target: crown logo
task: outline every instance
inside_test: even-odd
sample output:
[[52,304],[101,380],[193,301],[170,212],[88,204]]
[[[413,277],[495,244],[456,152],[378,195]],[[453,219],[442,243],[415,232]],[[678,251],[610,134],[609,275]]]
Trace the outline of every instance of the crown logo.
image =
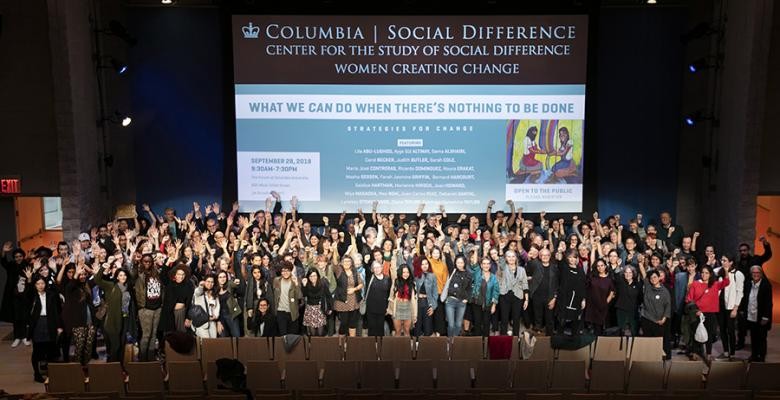
[[242,29],[243,37],[247,39],[257,39],[259,36],[260,28],[256,26],[255,27],[251,21],[247,26],[242,27]]

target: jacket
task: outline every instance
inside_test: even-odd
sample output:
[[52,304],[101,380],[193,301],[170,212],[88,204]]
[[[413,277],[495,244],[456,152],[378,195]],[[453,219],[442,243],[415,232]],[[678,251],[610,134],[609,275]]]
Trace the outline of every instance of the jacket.
[[[484,305],[497,304],[500,292],[500,285],[498,279],[495,274],[490,274],[490,276],[487,283],[485,296],[484,300]],[[483,279],[483,274],[480,268],[477,270],[472,272],[472,280],[473,278],[472,288],[471,303],[482,306],[483,304],[476,303],[480,296],[481,287]]]
[[642,317],[654,322],[666,317],[668,321],[671,316],[671,297],[669,292],[662,284],[657,288],[652,286],[648,281],[644,281],[644,292],[642,305],[640,314]]
[[[278,336],[278,325],[276,319],[273,314],[269,310],[265,315],[261,315],[259,312],[255,312],[252,318],[248,321],[249,330],[257,336],[266,337],[271,337]],[[260,328],[261,324],[265,323],[262,335],[258,335]]]
[[[387,310],[388,315],[395,317],[396,313],[396,308],[398,301],[398,293],[395,278],[391,287],[389,300]],[[416,289],[417,285],[416,283],[411,287],[412,291],[410,299],[409,299],[411,307],[411,320],[413,325],[417,321],[418,305],[418,301]]]
[[258,303],[261,298],[266,298],[269,302],[269,309],[274,310],[274,302],[275,298],[273,294],[273,285],[266,280],[261,285],[261,293],[260,297],[257,296],[256,283],[254,278],[251,274],[246,282],[246,286],[243,288],[244,290],[243,306],[245,310],[253,310],[253,314],[257,309]]
[[435,311],[438,305],[437,296],[437,284],[436,277],[433,273],[427,272],[429,273],[423,273],[421,277],[415,279],[415,293],[418,294],[421,292],[421,287],[424,285],[429,307],[430,307]]
[[[346,302],[347,298],[348,279],[346,273],[343,271],[336,277],[337,285],[334,295],[334,299],[342,302]],[[360,277],[360,274],[357,270],[353,268],[352,273],[353,287],[356,287],[365,281]],[[364,292],[366,288],[364,288],[363,291],[355,291],[356,301],[359,304],[362,300],[362,292]]]
[[205,324],[200,327],[198,327],[191,325],[192,329],[199,338],[217,338],[217,324],[219,320],[220,308],[220,302],[218,297],[216,297],[214,303],[216,304],[212,307],[207,306],[206,295],[202,286],[197,286],[194,291],[192,303],[192,306],[200,306],[210,317],[214,315],[218,318],[215,320],[210,320]]
[[531,279],[529,285],[529,290],[531,298],[536,293],[543,281],[543,272],[542,268],[549,268],[549,278],[548,297],[546,300],[548,301],[557,296],[559,277],[557,264],[551,260],[549,267],[544,267],[539,260],[534,260],[528,264],[531,271]]
[[[56,342],[58,334],[57,329],[63,327],[63,322],[61,316],[61,304],[59,295],[54,291],[46,290],[46,315],[47,329],[49,336],[51,342]],[[29,295],[31,296],[32,308],[29,321],[30,328],[30,332],[33,332],[39,320],[42,307],[40,299],[36,289],[31,289]]]
[[[295,282],[291,278],[290,287],[288,293],[290,304],[289,306],[291,318],[294,322],[298,319],[299,311],[299,303],[303,296],[301,291],[300,284]],[[273,283],[274,305],[272,310],[274,314],[276,314],[281,297],[281,287],[283,278],[280,276],[274,279]]]
[[[106,335],[111,336],[115,340],[120,337],[123,327],[122,298],[122,291],[115,282],[105,280],[103,276],[103,270],[99,268],[97,272],[94,276],[94,281],[104,292],[104,300],[107,304],[107,310],[103,322],[103,329]],[[134,296],[134,291],[129,286],[127,289],[131,296],[127,320],[132,326],[126,327],[126,331],[138,335],[135,326],[135,318],[137,314]]]
[[[742,299],[745,287],[745,279],[743,273],[735,269],[732,269],[728,274],[728,278],[731,283],[722,290],[725,310],[732,310],[739,307]],[[714,272],[719,273],[720,268]]]
[[695,302],[701,311],[705,313],[715,313],[719,311],[719,291],[730,284],[728,277],[714,283],[709,288],[707,283],[700,280],[693,282],[689,289],[688,293],[686,297],[686,302]]
[[[137,307],[140,309],[146,307],[146,299],[147,283],[146,274],[142,272],[138,274],[137,278],[135,280],[134,288]],[[161,289],[160,297],[161,295],[161,306],[164,301],[165,291]],[[158,274],[158,280],[160,280],[161,287],[163,284],[160,276]]]
[[[772,325],[773,303],[772,288],[771,284],[767,278],[763,277],[759,284],[759,287],[757,297],[757,320],[759,323],[762,319],[767,318],[768,322],[766,326],[767,331],[771,329]],[[744,294],[740,310],[744,312],[746,319],[749,302],[750,292],[752,289],[752,281],[748,280],[745,286]]]
[[[511,291],[513,292],[514,296],[520,299],[524,299],[524,294],[529,291],[529,287],[528,280],[525,268],[518,265],[516,270],[517,278],[512,287],[509,287],[509,278],[512,274],[505,260],[501,258],[497,269],[496,276],[499,286],[499,294],[504,295]],[[481,276],[481,269],[479,273]]]

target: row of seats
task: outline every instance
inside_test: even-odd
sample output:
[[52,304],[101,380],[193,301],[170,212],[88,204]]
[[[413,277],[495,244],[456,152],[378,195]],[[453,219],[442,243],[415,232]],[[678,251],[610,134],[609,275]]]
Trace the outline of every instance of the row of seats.
[[[394,389],[390,390],[303,390],[296,391],[280,390],[267,390],[254,392],[254,399],[273,400],[477,400],[563,400],[567,399],[594,400],[664,400],[668,399],[689,400],[775,400],[780,399],[780,392],[754,392],[743,390],[698,391],[692,390],[671,392],[619,393],[570,392],[544,393],[529,391],[515,391],[503,389],[483,389],[453,390],[431,389],[425,390],[403,389]],[[225,393],[207,395],[195,392],[180,392],[174,393],[149,392],[120,395],[109,393],[98,395],[81,395],[64,392],[56,397],[45,397],[49,399],[78,400],[112,400],[118,398],[132,400],[192,399],[197,400],[243,400],[247,398],[245,394]]]
[[[397,368],[392,361],[351,361],[341,360],[325,361],[322,368],[314,361],[288,361],[284,364],[270,361],[248,361],[246,365],[247,385],[250,390],[287,389],[291,390],[332,389],[391,389],[395,388],[424,389],[440,388],[465,390],[471,388],[509,388],[536,391],[553,391],[632,392],[697,389],[717,390],[721,389],[780,390],[780,363],[752,363],[747,369],[747,364],[740,362],[714,362],[708,372],[703,363],[687,361],[667,363],[668,367],[661,361],[636,361],[631,364],[620,361],[593,360],[592,368],[588,369],[585,360],[558,360],[551,362],[543,360],[480,360],[473,364],[467,360],[440,360],[436,366],[431,360],[402,360]],[[164,391],[215,392],[218,387],[216,364],[210,361],[204,371],[199,361],[168,361],[167,376],[158,363],[127,363],[127,377],[118,363],[90,364],[86,378],[79,363],[50,364],[47,392],[159,392]]]
[[[231,338],[203,339],[191,354],[179,354],[168,351],[166,361],[195,361],[200,360],[204,369],[208,363],[220,358],[236,358],[244,363],[253,360],[273,360],[279,362],[311,360],[317,361],[321,369],[325,361],[341,360],[354,361],[370,361],[374,360],[393,361],[397,368],[400,361],[418,359],[430,360],[435,364],[442,360],[468,360],[473,363],[479,360],[494,358],[489,350],[488,342],[494,340],[508,340],[511,347],[508,358],[512,360],[522,359],[518,337],[491,337],[486,340],[481,337],[455,337],[451,341],[445,337],[420,337],[416,339],[407,337],[301,337],[299,343],[285,351],[284,338],[262,338],[243,337]],[[533,360],[580,360],[625,361],[630,364],[634,361],[660,361],[662,353],[662,338],[646,338],[600,337],[593,344],[574,351],[551,349],[549,337],[538,337],[531,353],[526,359]]]

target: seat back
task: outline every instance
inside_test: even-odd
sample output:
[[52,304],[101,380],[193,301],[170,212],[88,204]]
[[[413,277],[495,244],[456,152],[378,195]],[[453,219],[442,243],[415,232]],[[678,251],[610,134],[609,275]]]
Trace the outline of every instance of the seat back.
[[437,368],[436,366],[437,389],[451,389],[464,390],[471,387],[471,372],[468,360],[439,360]]
[[247,364],[247,374],[246,378],[247,384],[247,388],[254,392],[258,390],[281,389],[282,387],[282,379],[278,364],[273,361],[249,361]]
[[457,336],[451,339],[453,340],[450,346],[450,358],[454,360],[468,360],[472,368],[476,366],[479,361],[484,359],[485,351],[483,337],[475,337]]
[[502,389],[510,387],[512,379],[512,363],[508,360],[480,360],[477,364],[475,372],[475,388],[498,388]]
[[284,368],[286,361],[302,361],[306,360],[306,346],[307,336],[300,336],[300,338],[296,344],[291,348],[289,352],[286,349],[284,343],[285,338],[281,337],[275,337],[273,341],[273,360],[280,364],[280,368]]
[[384,361],[392,361],[397,368],[401,361],[413,360],[413,340],[409,337],[382,337],[380,345],[380,359]]
[[504,359],[505,353],[504,355],[505,346],[507,345],[511,346],[509,358],[511,360],[517,360],[521,358],[518,337],[512,336],[488,336],[486,342],[485,349],[485,357],[489,359]]
[[663,390],[664,378],[665,371],[663,365],[663,361],[635,361],[630,365],[629,372],[627,390],[629,393],[638,392],[659,391]]
[[528,360],[539,360],[552,361],[554,354],[553,350],[551,346],[551,340],[549,336],[537,336],[535,344],[532,352]]
[[629,358],[629,368],[633,363],[635,361],[661,361],[663,353],[663,337],[634,337]]
[[128,395],[131,392],[160,392],[164,391],[164,375],[159,362],[129,362],[125,364],[125,368],[128,375]]
[[77,363],[48,363],[48,382],[47,391],[57,393],[67,392],[74,393],[83,393],[86,391],[85,384],[85,378],[81,364]]
[[585,366],[587,370],[590,366],[591,349],[590,345],[589,345],[576,350],[569,350],[561,349],[557,351],[557,361],[585,361]]
[[738,390],[744,387],[747,368],[747,364],[743,362],[712,362],[707,377],[706,388],[708,391],[721,390]]
[[287,361],[285,365],[285,388],[289,390],[310,390],[319,388],[319,370],[315,361],[307,361]]
[[377,351],[377,337],[371,336],[367,337],[347,337],[344,344],[345,356],[345,360],[360,361],[374,361],[378,360]]
[[317,362],[319,367],[322,369],[325,361],[338,361],[343,360],[343,350],[340,337],[335,336],[333,337],[311,337],[309,343],[309,359]]
[[702,379],[703,372],[706,371],[706,365],[698,361],[672,361],[668,374],[667,383],[667,389],[671,391],[701,389],[703,384]]
[[518,360],[514,365],[512,379],[512,385],[514,390],[541,391],[546,390],[548,386],[550,367],[551,362],[544,360]]
[[416,359],[427,360],[431,360],[435,368],[441,360],[449,360],[448,345],[448,339],[445,337],[422,336],[418,338],[416,353]]
[[237,357],[245,366],[248,361],[265,361],[273,359],[273,354],[267,337],[239,337],[237,340]]
[[395,388],[395,370],[392,361],[383,361],[371,360],[369,361],[360,361],[360,367],[361,371],[360,375],[361,387],[363,389],[370,389],[383,390]]
[[167,341],[165,343],[165,358],[166,362],[171,361],[195,361],[199,360],[199,349],[200,343],[196,337],[195,341],[195,345],[192,350],[188,353],[179,353],[173,350],[173,349]]
[[328,360],[323,361],[323,388],[328,389],[358,389],[359,380],[359,373],[358,362],[354,361]]
[[92,363],[88,364],[88,392],[114,392],[120,394],[124,393],[125,389],[124,377],[121,364],[117,362],[109,363]]
[[207,363],[214,362],[218,359],[223,358],[227,358],[231,359],[235,358],[234,342],[234,338],[230,337],[225,338],[207,338],[201,339],[201,361],[203,370],[206,370]]
[[432,389],[434,380],[433,377],[433,366],[431,360],[401,360],[399,367],[399,389],[414,389],[418,390],[423,389]]
[[630,343],[630,339],[622,336],[616,337],[601,336],[597,338],[593,354],[593,360],[610,361],[625,361],[627,358],[629,353],[628,351]]
[[204,390],[204,375],[201,368],[201,364],[196,361],[174,361],[166,363],[168,375],[168,387],[171,392],[178,392],[182,391],[193,392]]
[[601,360],[594,359],[591,364],[590,385],[590,391],[595,392],[621,392],[625,390],[625,379],[626,375],[625,371],[626,361],[625,359],[617,361]]
[[586,381],[587,363],[585,360],[557,360],[553,363],[550,381],[550,390],[553,391],[563,390],[568,391],[579,391],[584,390]]
[[755,391],[780,390],[780,363],[753,362],[749,366],[746,379],[746,388]]

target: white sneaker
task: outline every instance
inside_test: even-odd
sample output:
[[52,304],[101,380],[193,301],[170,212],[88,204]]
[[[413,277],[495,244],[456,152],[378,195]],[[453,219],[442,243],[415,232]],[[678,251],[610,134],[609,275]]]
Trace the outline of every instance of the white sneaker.
[[31,341],[25,338],[23,341],[23,342],[25,346],[29,346],[31,345]]
[[15,338],[11,345],[12,348],[16,348],[21,342],[21,340],[17,338],[16,340]]

